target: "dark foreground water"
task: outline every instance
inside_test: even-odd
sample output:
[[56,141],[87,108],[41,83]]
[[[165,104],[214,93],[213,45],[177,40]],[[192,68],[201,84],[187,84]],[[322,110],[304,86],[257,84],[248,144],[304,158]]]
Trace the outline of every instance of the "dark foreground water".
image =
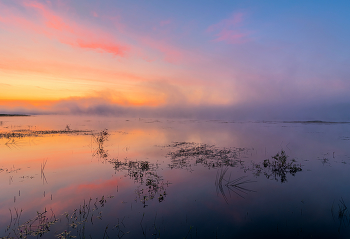
[[7,238],[74,238],[169,238],[350,238],[350,232],[350,124],[323,122],[239,122],[151,119],[136,119],[53,116],[34,116],[30,117],[0,117],[0,236]]

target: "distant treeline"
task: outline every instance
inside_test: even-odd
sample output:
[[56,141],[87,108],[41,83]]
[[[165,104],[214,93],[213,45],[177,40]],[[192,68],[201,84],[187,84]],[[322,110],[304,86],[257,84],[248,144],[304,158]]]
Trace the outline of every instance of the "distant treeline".
[[31,115],[19,114],[0,114],[0,117],[8,117],[23,116],[29,116]]

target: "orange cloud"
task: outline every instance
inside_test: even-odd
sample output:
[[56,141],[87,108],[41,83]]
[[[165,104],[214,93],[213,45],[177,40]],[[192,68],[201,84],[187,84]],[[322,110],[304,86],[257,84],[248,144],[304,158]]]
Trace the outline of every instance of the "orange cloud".
[[11,107],[9,108],[21,107],[30,108],[28,109],[34,108],[45,109],[49,107],[54,103],[57,101],[47,100],[16,100],[0,99],[0,103],[3,107],[6,106]]

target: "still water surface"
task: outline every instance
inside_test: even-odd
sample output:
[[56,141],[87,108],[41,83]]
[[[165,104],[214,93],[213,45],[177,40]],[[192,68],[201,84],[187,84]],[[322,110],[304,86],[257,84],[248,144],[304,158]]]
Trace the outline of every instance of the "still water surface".
[[298,122],[237,122],[194,120],[184,120],[96,117],[48,116],[33,116],[29,117],[0,117],[0,237],[19,238],[55,238],[268,238],[350,238],[350,233],[350,169],[350,123]]

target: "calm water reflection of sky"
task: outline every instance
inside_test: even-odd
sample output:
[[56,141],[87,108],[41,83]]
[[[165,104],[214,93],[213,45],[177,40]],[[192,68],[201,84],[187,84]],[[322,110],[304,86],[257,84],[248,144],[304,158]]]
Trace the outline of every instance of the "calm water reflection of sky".
[[[43,237],[50,238],[65,231],[80,238],[88,237],[97,238],[109,237],[114,238],[217,238],[257,238],[261,237],[278,238],[348,238],[349,232],[350,213],[346,207],[350,202],[350,193],[348,189],[350,162],[350,124],[283,122],[237,122],[126,118],[34,116],[30,117],[14,117],[1,119],[0,130],[2,136],[0,140],[0,218],[1,236],[18,236],[26,221],[35,218],[38,212],[46,211],[47,220],[59,219]],[[287,169],[285,182],[281,182],[280,174],[269,167],[264,167],[264,159],[274,162],[272,157],[283,151],[288,156],[287,160],[303,170],[292,173]],[[23,137],[4,137],[7,132],[21,133]],[[51,131],[46,134],[27,134],[40,131]]]

